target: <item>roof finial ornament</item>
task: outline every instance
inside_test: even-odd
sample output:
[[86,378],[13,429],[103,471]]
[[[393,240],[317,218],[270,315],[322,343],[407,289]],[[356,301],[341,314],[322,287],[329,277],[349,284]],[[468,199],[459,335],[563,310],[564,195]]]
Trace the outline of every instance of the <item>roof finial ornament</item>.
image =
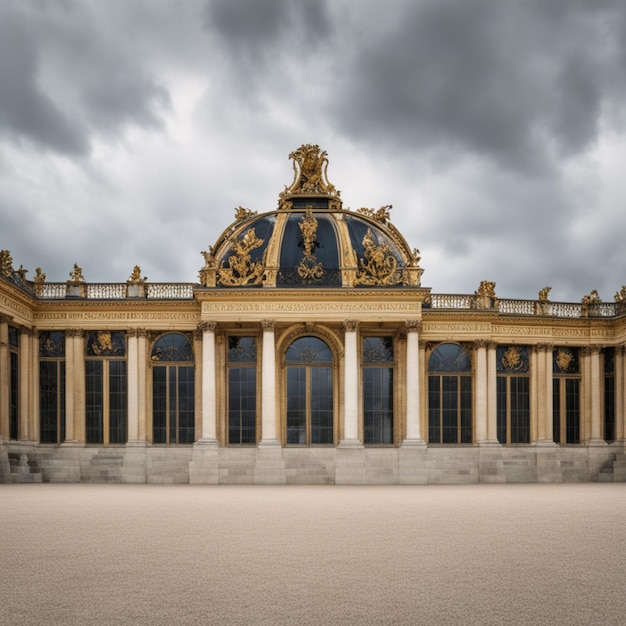
[[318,145],[304,144],[290,154],[288,158],[293,159],[294,179],[291,185],[280,194],[281,203],[293,196],[331,196],[339,199],[340,193],[328,180],[326,171],[328,163],[327,152],[321,151]]

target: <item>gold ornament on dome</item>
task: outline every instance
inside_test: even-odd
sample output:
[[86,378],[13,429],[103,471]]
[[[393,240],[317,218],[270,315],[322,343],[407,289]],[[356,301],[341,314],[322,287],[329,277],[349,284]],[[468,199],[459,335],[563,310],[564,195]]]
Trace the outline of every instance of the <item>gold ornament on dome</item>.
[[384,242],[378,246],[370,228],[366,234],[362,241],[365,259],[361,258],[358,263],[360,268],[355,279],[355,285],[367,285],[386,286],[396,285],[402,282],[402,273],[398,270],[397,261],[390,247]]
[[261,261],[252,262],[251,257],[251,251],[261,246],[265,241],[256,236],[254,228],[249,228],[241,239],[234,242],[233,247],[235,254],[228,257],[228,263],[229,267],[224,267],[223,260],[218,271],[218,280],[222,285],[233,286],[255,285],[260,284],[263,278],[264,270],[264,263]]
[[279,202],[283,207],[287,197],[295,195],[322,195],[339,197],[340,193],[328,180],[326,173],[328,162],[327,151],[320,151],[319,145],[304,144],[290,154],[289,158],[293,160],[294,180],[291,185],[281,193]]
[[385,205],[376,210],[372,208],[366,208],[364,207],[357,210],[357,212],[385,224],[390,220],[390,210],[394,207],[391,205]]
[[235,218],[237,221],[241,221],[258,214],[257,212],[240,206],[235,209]]
[[309,205],[306,209],[306,213],[299,222],[299,227],[302,234],[302,241],[304,250],[302,259],[296,269],[298,276],[304,281],[313,281],[320,280],[323,276],[325,271],[322,263],[318,261],[314,253],[318,224],[318,222],[312,213],[312,209]]

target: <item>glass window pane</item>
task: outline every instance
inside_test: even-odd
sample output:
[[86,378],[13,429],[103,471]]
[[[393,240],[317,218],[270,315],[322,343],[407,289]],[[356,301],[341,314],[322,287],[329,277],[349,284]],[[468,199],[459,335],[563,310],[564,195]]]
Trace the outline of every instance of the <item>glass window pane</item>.
[[85,362],[86,372],[86,442],[100,444],[104,442],[103,401],[103,361],[95,360],[88,360]]
[[334,439],[333,426],[333,418],[334,414],[333,397],[332,368],[328,367],[316,367],[310,369],[311,381],[311,444],[332,444]]
[[256,444],[256,367],[240,368],[231,367],[228,371],[229,423],[229,444]]
[[306,445],[306,368],[296,367],[291,367],[287,369],[287,443]]
[[461,345],[450,343],[445,343],[437,346],[433,351],[429,359],[429,371],[434,372],[462,372],[471,371],[471,360],[468,354]]
[[193,353],[193,348],[191,342],[187,336],[181,333],[169,333],[160,337],[155,343],[152,350],[151,357],[151,361],[188,362],[194,360]]
[[166,435],[167,395],[167,386],[166,382],[167,368],[164,366],[158,366],[153,368],[153,443],[167,443]]
[[127,421],[127,388],[126,361],[115,361],[113,360],[109,362],[109,442],[113,444],[119,444],[126,443]]
[[363,435],[365,444],[393,444],[393,368],[385,367],[365,367],[363,371]]

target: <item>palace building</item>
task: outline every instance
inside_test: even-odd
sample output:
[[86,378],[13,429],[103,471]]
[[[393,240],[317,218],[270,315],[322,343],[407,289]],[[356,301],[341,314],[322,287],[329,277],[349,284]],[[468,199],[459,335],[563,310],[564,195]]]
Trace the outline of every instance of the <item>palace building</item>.
[[0,482],[254,483],[393,484],[626,480],[625,440],[626,402],[626,287],[608,304],[592,292],[579,303],[551,302],[547,286],[535,300],[498,299],[494,283],[483,281],[472,294],[438,294],[421,285],[420,257],[390,221],[390,208],[347,210],[327,175],[327,155],[315,145],[303,145],[291,154],[295,179],[279,196],[277,209],[259,213],[239,207],[232,224],[205,253],[196,283],[150,283],[137,265],[124,283],[89,283],[77,264],[68,281],[52,283],[38,267],[32,281],[22,267],[15,269],[9,250],[0,251]]

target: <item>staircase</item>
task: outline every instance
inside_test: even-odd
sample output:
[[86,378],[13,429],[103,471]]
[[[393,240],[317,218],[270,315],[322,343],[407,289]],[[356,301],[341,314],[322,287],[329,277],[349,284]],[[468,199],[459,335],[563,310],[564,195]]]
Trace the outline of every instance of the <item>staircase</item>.
[[626,454],[622,453],[616,453],[611,455],[611,458],[604,465],[597,477],[598,482],[626,482]]
[[42,470],[30,464],[26,453],[14,453],[8,452],[9,468],[9,474],[4,476],[7,483],[43,483],[43,478]]

